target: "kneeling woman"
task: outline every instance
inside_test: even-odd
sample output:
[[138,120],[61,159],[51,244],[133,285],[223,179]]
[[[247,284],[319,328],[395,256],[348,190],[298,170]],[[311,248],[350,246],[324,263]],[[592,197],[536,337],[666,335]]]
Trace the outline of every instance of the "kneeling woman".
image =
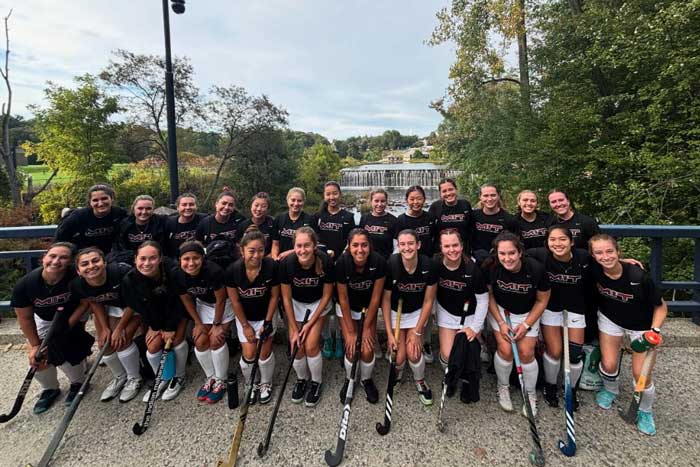
[[351,374],[361,310],[366,307],[366,314],[362,334],[359,368],[361,384],[365,391],[367,400],[371,403],[378,402],[378,392],[372,377],[375,361],[374,352],[377,314],[380,304],[384,287],[386,262],[382,256],[374,252],[368,233],[363,229],[356,228],[349,232],[347,251],[341,255],[336,264],[335,271],[338,295],[338,303],[336,314],[340,321],[345,343],[345,354],[344,363],[347,377],[340,393],[341,404],[344,400]]
[[134,398],[138,393],[142,384],[140,373],[139,351],[133,339],[141,324],[141,317],[125,304],[121,286],[122,279],[132,268],[122,263],[107,264],[103,253],[98,247],[89,247],[80,251],[75,258],[79,277],[75,278],[71,285],[76,297],[89,305],[95,317],[99,347],[107,340],[111,341],[110,345],[102,360],[112,372],[113,379],[102,394],[100,400],[105,402],[119,396],[120,402],[126,402]]
[[[602,356],[599,370],[603,379],[604,387],[596,395],[596,402],[602,409],[610,409],[619,392],[619,355],[623,336],[627,335],[631,341],[643,339],[646,333],[659,334],[667,314],[667,307],[652,279],[637,265],[620,262],[620,250],[615,239],[605,234],[597,234],[590,239],[590,251],[596,262],[593,272],[599,296],[598,324],[600,332],[599,336]],[[637,416],[637,427],[644,434],[653,435],[657,432],[652,413],[652,407],[655,397],[655,387],[651,378],[651,368],[641,399]],[[639,380],[645,353],[636,351],[632,356],[632,371],[635,381]]]
[[198,400],[212,404],[221,400],[225,391],[229,362],[229,355],[226,337],[234,317],[230,302],[228,302],[223,280],[223,270],[215,263],[204,259],[204,247],[197,241],[190,241],[182,244],[179,249],[179,259],[180,267],[176,272],[177,289],[186,311],[194,322],[192,337],[195,347],[195,354],[205,374],[205,381],[196,394]]
[[[510,334],[516,343],[522,367],[524,383],[534,415],[536,415],[536,385],[538,373],[538,366],[534,353],[539,331],[539,320],[547,305],[550,295],[550,285],[544,267],[533,258],[523,257],[523,248],[519,237],[509,232],[503,232],[494,239],[493,247],[497,254],[494,264],[485,268],[489,290],[489,318],[491,327],[499,332],[494,332],[497,343],[497,352],[493,358],[498,381],[498,400],[502,409],[509,412],[513,410],[509,390],[509,379],[514,358]],[[510,311],[512,328],[507,325],[504,310]]]
[[[60,366],[70,383],[70,388],[64,403],[69,406],[77,394],[85,378],[85,358],[90,354],[94,339],[79,325],[69,328],[68,319],[78,305],[78,301],[72,295],[69,284],[75,275],[72,265],[75,246],[67,242],[57,242],[50,246],[41,260],[42,266],[30,272],[17,282],[12,292],[11,305],[15,310],[19,326],[29,345],[28,353],[30,365],[37,369],[35,376],[42,389],[40,396],[33,409],[35,414],[43,413],[51,407],[60,394],[59,384],[56,367]],[[42,342],[53,325],[53,335],[47,343],[48,355],[40,359],[38,353]]]
[[[292,349],[298,345],[299,349],[293,365],[298,377],[292,393],[292,402],[297,403],[304,401],[306,406],[314,407],[320,399],[322,391],[322,357],[320,353],[320,335],[326,316],[330,310],[334,286],[331,259],[317,250],[318,240],[312,227],[300,227],[293,234],[294,251],[281,261],[279,274],[281,285],[281,292],[289,329],[290,345]],[[299,328],[308,308],[311,312],[308,323],[300,330]]]
[[[164,400],[173,400],[179,393],[184,383],[185,367],[188,351],[188,345],[184,338],[186,326],[182,303],[178,295],[174,277],[176,266],[167,257],[163,257],[161,247],[157,242],[149,240],[141,244],[136,250],[135,267],[122,279],[122,288],[126,304],[142,317],[143,322],[147,329],[146,334],[147,358],[154,372],[157,372],[163,347],[170,341],[176,358],[176,366],[175,377],[170,381],[163,381],[157,390]],[[148,400],[150,390],[144,397],[144,401]]]
[[[257,383],[250,380],[258,342],[260,335],[264,332],[269,336],[272,332],[272,321],[279,299],[279,284],[277,274],[277,262],[266,256],[266,235],[254,226],[250,226],[240,242],[241,258],[228,268],[225,275],[225,283],[236,317],[237,336],[242,347],[242,355],[239,363],[247,385]],[[274,355],[272,351],[272,337],[263,343],[259,358],[259,384],[255,385],[249,403],[254,403],[257,399],[262,405],[271,401],[272,387],[272,379],[274,372]]]
[[425,369],[425,361],[422,350],[424,328],[431,313],[436,294],[437,270],[436,263],[424,255],[419,254],[421,244],[415,231],[407,229],[398,233],[399,253],[391,256],[388,263],[382,306],[382,310],[391,310],[391,313],[383,313],[386,330],[395,329],[399,300],[403,300],[402,312],[400,324],[399,342],[395,342],[393,332],[387,331],[388,346],[397,350],[397,372],[400,380],[407,357],[413,374],[419,398],[424,405],[432,405],[432,392],[424,379]]
[[465,255],[463,240],[456,229],[442,230],[439,236],[439,243],[442,259],[439,266],[436,302],[440,349],[440,362],[444,371],[447,367],[455,338],[457,333],[464,333],[469,343],[469,355],[467,359],[467,377],[462,384],[460,398],[463,403],[475,402],[479,401],[480,357],[481,347],[477,338],[483,328],[488,309],[488,290],[480,268]]

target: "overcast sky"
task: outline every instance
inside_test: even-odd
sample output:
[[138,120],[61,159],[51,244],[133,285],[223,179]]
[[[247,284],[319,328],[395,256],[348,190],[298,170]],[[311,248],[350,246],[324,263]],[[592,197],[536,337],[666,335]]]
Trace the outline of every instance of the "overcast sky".
[[[171,15],[172,53],[189,57],[194,65],[197,85],[204,91],[214,84],[243,86],[252,94],[267,94],[275,104],[286,108],[290,114],[290,127],[297,130],[318,132],[332,139],[366,134],[375,135],[389,129],[422,136],[435,129],[440,121],[439,114],[428,108],[429,102],[444,95],[448,82],[448,68],[455,55],[451,46],[429,47],[424,44],[436,24],[435,12],[449,2],[440,0],[188,0],[185,15]],[[146,54],[164,54],[161,0],[0,0],[0,15],[5,16],[10,8],[14,9],[10,22],[10,74],[13,87],[13,112],[29,117],[28,104],[41,104],[46,80],[70,86],[73,77],[85,73],[98,73],[108,62],[112,50],[119,48]],[[6,101],[6,91],[2,86],[2,101]]]

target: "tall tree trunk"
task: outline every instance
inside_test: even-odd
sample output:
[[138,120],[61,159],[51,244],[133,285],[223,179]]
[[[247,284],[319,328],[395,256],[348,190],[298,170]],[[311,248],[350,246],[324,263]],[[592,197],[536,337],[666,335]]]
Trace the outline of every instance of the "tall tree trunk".
[[2,103],[2,146],[0,150],[6,169],[11,195],[13,206],[17,207],[21,205],[21,191],[19,181],[17,175],[15,161],[10,147],[9,128],[12,100],[12,90],[9,78],[9,56],[10,52],[9,41],[9,32],[8,23],[12,10],[8,14],[4,19],[4,23],[6,40],[6,45],[4,69],[0,69],[0,74],[4,80],[7,91],[7,104]]
[[525,0],[517,0],[518,16],[518,48],[519,70],[520,91],[523,108],[529,112],[531,110],[530,89],[529,69],[526,28],[525,17]]

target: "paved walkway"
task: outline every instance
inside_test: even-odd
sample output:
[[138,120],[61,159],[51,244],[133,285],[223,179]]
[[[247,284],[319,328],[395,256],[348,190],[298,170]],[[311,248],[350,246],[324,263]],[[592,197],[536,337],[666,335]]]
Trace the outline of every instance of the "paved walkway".
[[[376,434],[374,424],[383,418],[383,400],[377,405],[368,405],[360,388],[352,411],[344,466],[424,466],[469,465],[509,466],[526,465],[531,443],[526,420],[518,414],[506,414],[499,409],[494,396],[495,377],[485,374],[482,385],[482,402],[465,406],[456,398],[447,401],[445,417],[449,429],[443,434],[436,431],[437,404],[428,408],[421,405],[411,384],[406,381],[396,389],[392,432],[384,438]],[[132,424],[141,419],[144,405],[135,400],[127,404],[99,402],[98,397],[110,378],[107,368],[99,368],[93,380],[95,388],[87,394],[54,458],[55,466],[91,465],[108,466],[211,466],[227,452],[238,417],[238,410],[231,411],[223,404],[208,406],[196,402],[194,394],[201,377],[201,370],[194,364],[187,368],[187,387],[175,401],[158,403],[152,426],[142,437],[131,434]],[[564,435],[563,410],[546,407],[540,400],[539,426],[548,466],[647,466],[660,465],[683,466],[700,465],[700,419],[698,409],[700,381],[700,347],[667,347],[660,349],[656,383],[659,397],[655,409],[659,434],[654,437],[645,437],[624,423],[614,411],[606,412],[594,407],[593,394],[581,391],[582,406],[576,417],[578,452],[575,458],[564,458],[555,447],[556,440]],[[255,448],[264,435],[272,405],[251,407],[239,457],[239,465],[262,466],[322,466],[324,449],[334,448],[341,409],[338,398],[342,375],[337,361],[324,363],[325,393],[318,407],[310,409],[283,400],[269,452],[262,461],[256,457]],[[15,467],[38,461],[64,411],[60,404],[38,417],[30,412],[39,391],[35,382],[21,412],[16,418],[0,427],[0,466]],[[26,371],[25,351],[13,347],[0,353],[0,395],[0,412],[8,411]],[[383,397],[388,364],[382,360],[376,367],[376,380]],[[427,378],[437,394],[440,378],[439,364],[428,367]],[[277,346],[278,363],[275,381],[279,381],[286,366],[283,347]],[[629,359],[625,356],[621,378],[622,383],[630,382]],[[620,401],[624,406],[630,401],[631,390],[628,385]],[[511,388],[514,404],[520,400],[518,390]],[[68,383],[61,377],[62,388]]]

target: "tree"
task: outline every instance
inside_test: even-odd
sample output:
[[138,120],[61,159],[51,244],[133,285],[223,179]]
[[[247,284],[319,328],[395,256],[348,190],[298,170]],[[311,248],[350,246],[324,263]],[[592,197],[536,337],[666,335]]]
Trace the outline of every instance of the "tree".
[[[100,74],[100,78],[110,85],[118,97],[120,106],[126,110],[129,123],[147,129],[149,133],[148,141],[155,149],[156,154],[168,163],[167,129],[165,127],[165,61],[163,57],[137,54],[121,49],[112,52],[115,57]],[[195,121],[203,115],[198,89],[194,83],[194,70],[188,59],[175,57],[173,63],[176,126],[189,121]]]
[[0,131],[2,132],[0,146],[0,153],[3,161],[11,198],[14,207],[18,207],[21,203],[21,187],[18,175],[16,169],[16,163],[11,149],[10,140],[10,125],[12,105],[12,88],[9,76],[9,57],[10,53],[9,32],[8,22],[13,10],[11,10],[4,18],[4,23],[6,43],[4,67],[0,68],[0,76],[2,76],[7,92],[7,102],[2,103],[0,116],[1,124]]
[[307,197],[306,206],[316,206],[322,201],[323,185],[328,181],[332,180],[339,181],[341,164],[340,158],[330,145],[324,144],[316,144],[305,151],[299,165],[299,169],[298,184],[306,191]]

